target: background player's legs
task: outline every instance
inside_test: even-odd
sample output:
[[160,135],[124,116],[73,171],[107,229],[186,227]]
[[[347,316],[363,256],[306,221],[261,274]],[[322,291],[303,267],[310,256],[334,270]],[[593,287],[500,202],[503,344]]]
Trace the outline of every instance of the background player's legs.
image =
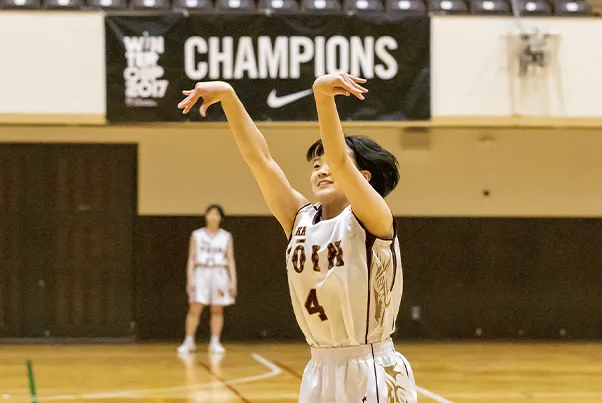
[[223,353],[225,350],[220,341],[221,334],[222,332],[224,319],[223,318],[223,306],[217,305],[211,305],[211,318],[210,322],[211,338],[209,348],[211,352],[219,353]]
[[199,323],[200,318],[204,305],[200,303],[193,302],[190,305],[186,320],[186,337],[190,337],[194,340]]
[[178,348],[178,352],[192,352],[196,350],[195,337],[196,333],[199,323],[200,318],[204,305],[200,303],[192,302],[190,305],[188,313],[186,319],[186,337],[184,343]]

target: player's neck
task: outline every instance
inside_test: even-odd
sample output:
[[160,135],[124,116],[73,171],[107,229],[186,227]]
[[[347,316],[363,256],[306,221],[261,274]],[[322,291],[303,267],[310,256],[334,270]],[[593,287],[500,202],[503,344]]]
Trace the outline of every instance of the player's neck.
[[219,230],[221,228],[217,227],[211,227],[207,226],[206,229],[209,234],[216,234]]
[[323,220],[327,220],[337,216],[349,205],[348,200],[342,201],[333,201],[326,204],[322,204],[321,216],[319,217]]

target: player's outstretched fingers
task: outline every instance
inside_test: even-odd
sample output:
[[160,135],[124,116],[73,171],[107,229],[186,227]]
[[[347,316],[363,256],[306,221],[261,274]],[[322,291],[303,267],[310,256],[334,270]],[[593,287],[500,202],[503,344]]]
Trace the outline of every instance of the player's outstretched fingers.
[[363,93],[369,92],[367,91],[369,90],[359,84],[358,83],[358,82],[354,80],[354,76],[353,76],[346,74],[345,77],[346,81],[355,88],[359,90]]
[[360,83],[366,83],[367,81],[366,79],[359,77],[346,73],[346,75],[350,78],[355,82]]
[[344,87],[351,93],[359,99],[364,100],[363,92],[364,92],[359,85],[355,84],[350,78],[343,75]]

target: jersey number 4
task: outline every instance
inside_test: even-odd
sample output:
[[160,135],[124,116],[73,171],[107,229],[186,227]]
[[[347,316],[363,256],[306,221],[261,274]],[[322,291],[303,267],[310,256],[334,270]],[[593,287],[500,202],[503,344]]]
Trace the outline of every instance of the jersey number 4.
[[319,303],[317,298],[316,289],[311,289],[308,295],[307,299],[305,303],[305,307],[310,315],[319,314],[319,318],[323,321],[329,320],[325,313],[324,309]]

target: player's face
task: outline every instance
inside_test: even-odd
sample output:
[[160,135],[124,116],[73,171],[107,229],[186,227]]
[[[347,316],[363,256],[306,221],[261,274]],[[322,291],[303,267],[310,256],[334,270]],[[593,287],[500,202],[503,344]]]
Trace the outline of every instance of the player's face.
[[311,178],[310,179],[312,187],[312,191],[314,194],[322,204],[328,203],[329,201],[338,200],[346,197],[331,175],[328,166],[322,157],[318,157],[313,161]]
[[214,208],[207,212],[205,216],[206,222],[207,227],[217,228],[220,226],[221,220],[221,216],[218,210]]

